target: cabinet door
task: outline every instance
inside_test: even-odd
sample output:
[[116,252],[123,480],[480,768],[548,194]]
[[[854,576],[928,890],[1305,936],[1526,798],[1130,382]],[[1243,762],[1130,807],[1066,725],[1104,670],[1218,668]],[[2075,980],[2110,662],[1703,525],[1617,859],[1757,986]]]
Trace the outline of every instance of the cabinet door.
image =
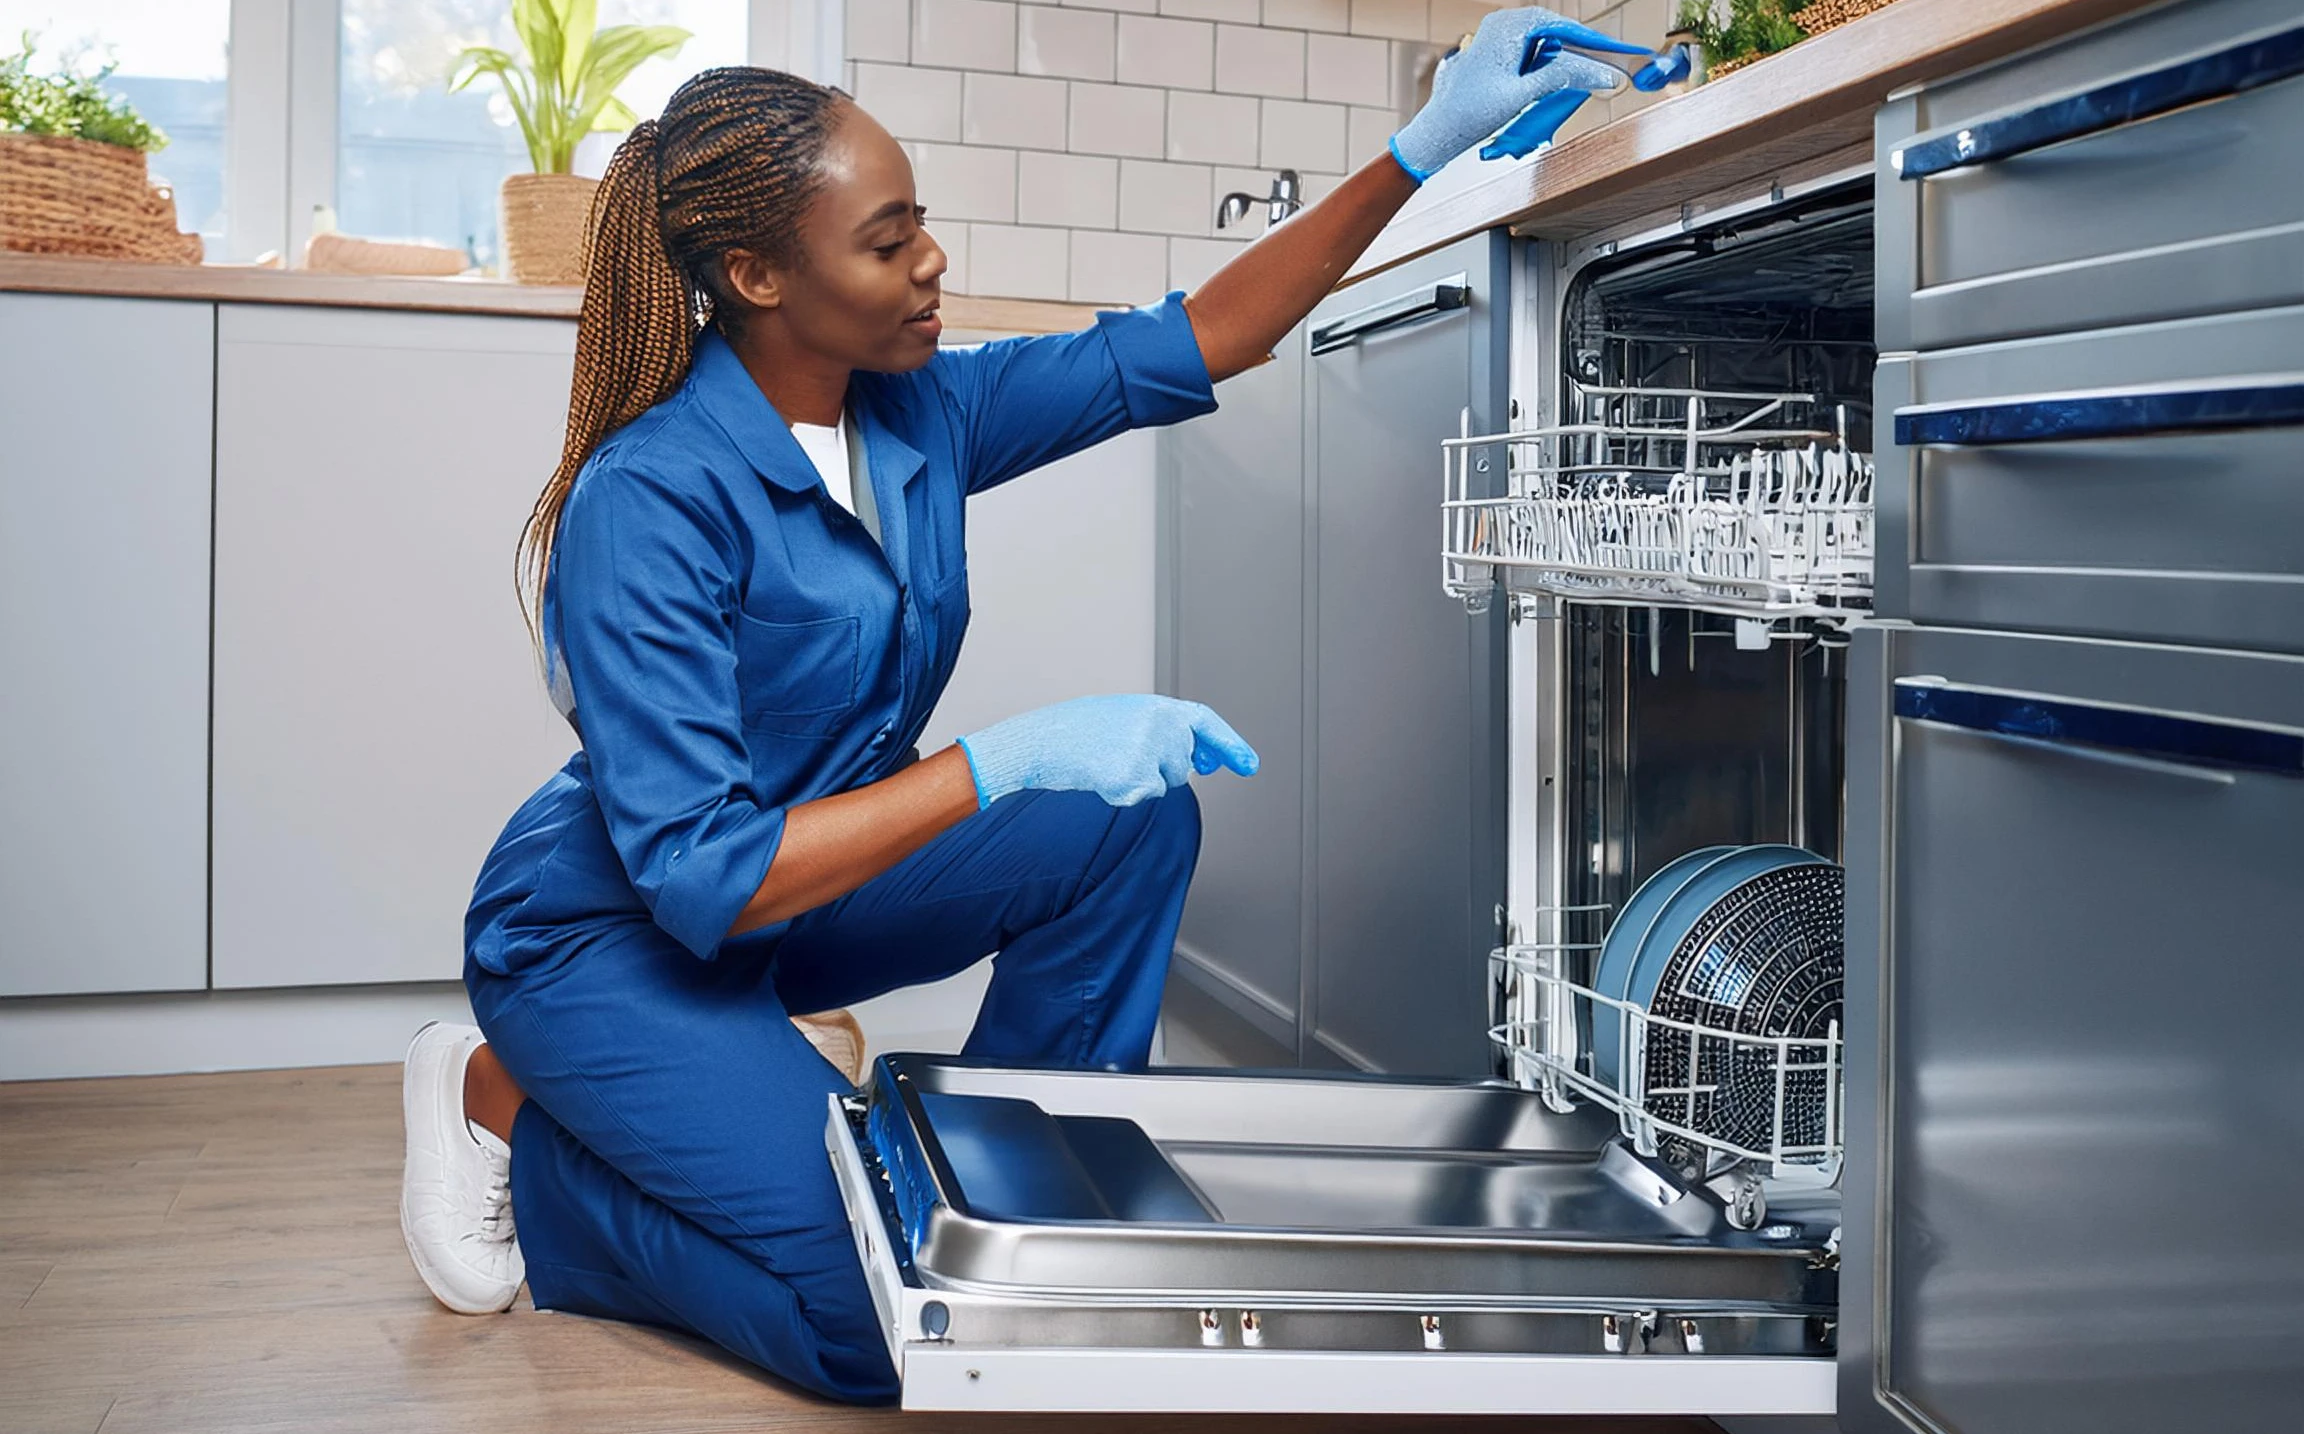
[[[1313,894],[1307,1059],[1399,1073],[1483,1074],[1489,1071],[1487,969],[1503,887],[1503,620],[1498,612],[1474,618],[1442,589],[1438,551],[1442,439],[1457,435],[1467,416],[1477,432],[1502,425],[1507,243],[1500,233],[1462,243],[1341,291],[1311,316],[1307,382],[1311,470],[1314,636],[1311,706]],[[1465,307],[1432,307],[1441,285],[1469,289]]]
[[2304,1189],[2296,1130],[2304,849],[2304,660],[1924,629],[1891,636],[1891,677],[1867,694],[1888,710],[1864,726],[1887,740],[1881,1045],[1886,1100],[1876,1121],[1880,1216],[1848,1244],[1843,1301],[1878,1322],[1861,1343],[1872,1363],[1841,1405],[1849,1429],[1925,1429],[1957,1434],[2026,1434],[2031,1431],[2293,1430],[2304,1366],[2293,1332],[2304,1297],[2304,1234],[2266,1205],[2266,1193]]
[[1262,764],[1253,780],[1217,780],[1195,784],[1204,812],[1205,839],[1178,941],[1179,972],[1288,1050],[1297,1048],[1301,953],[1304,791],[1304,563],[1303,332],[1301,327],[1277,348],[1274,361],[1228,381],[1218,389],[1219,411],[1162,433],[1161,690],[1213,706],[1256,747]]
[[207,983],[208,718],[210,485],[215,307],[206,303],[0,294],[0,996],[198,989]]
[[524,518],[559,455],[575,327],[560,321],[227,306],[220,313],[217,439],[214,905],[215,985],[236,987],[446,979],[460,973],[463,915],[480,861],[512,811],[573,750],[573,738],[546,700],[513,590],[514,547]]

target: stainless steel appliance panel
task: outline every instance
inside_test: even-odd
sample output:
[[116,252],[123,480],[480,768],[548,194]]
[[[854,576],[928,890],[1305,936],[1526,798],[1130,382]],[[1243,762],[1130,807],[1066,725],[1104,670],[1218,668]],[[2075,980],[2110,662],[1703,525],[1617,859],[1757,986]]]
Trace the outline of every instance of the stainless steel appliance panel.
[[1875,384],[1880,413],[1877,601],[1881,614],[1937,624],[1984,626],[2304,652],[2304,482],[2293,458],[2304,426],[2304,306],[2001,343],[1883,360]]
[[[1874,1227],[1849,1245],[1863,1398],[1842,1401],[1850,1430],[1910,1428],[1993,1434],[2041,1431],[2292,1430],[2304,1382],[2304,1237],[2265,1197],[2304,1187],[2304,1049],[2294,1034],[2304,978],[2304,659],[1920,629],[1886,634],[1885,680],[1858,683],[1855,698],[1888,708],[1854,727],[1885,739],[1885,889],[1856,903],[1879,914],[1884,964],[1878,989],[1885,1085],[1876,1113],[1878,1171],[1857,1180],[1881,1200]],[[1851,939],[1851,993],[1863,945]]]
[[1885,107],[1877,124],[1881,224],[1898,238],[1882,267],[1882,349],[1929,348],[2004,337],[2295,302],[2304,298],[2304,153],[2292,141],[2304,121],[2304,25],[2290,0],[2194,0],[2162,7],[1910,95]]
[[1313,313],[1306,377],[1313,619],[1307,717],[1313,798],[1308,815],[1311,914],[1304,1060],[1401,1073],[1475,1075],[1489,1071],[1487,955],[1497,942],[1496,908],[1503,898],[1504,621],[1500,610],[1473,619],[1441,589],[1435,552],[1440,440],[1458,435],[1467,416],[1480,432],[1503,422],[1508,240],[1500,231],[1460,243],[1338,292]]

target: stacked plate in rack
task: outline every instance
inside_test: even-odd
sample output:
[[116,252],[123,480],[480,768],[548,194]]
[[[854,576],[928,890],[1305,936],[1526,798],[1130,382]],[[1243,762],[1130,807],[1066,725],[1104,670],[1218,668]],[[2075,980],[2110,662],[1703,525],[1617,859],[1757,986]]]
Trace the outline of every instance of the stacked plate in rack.
[[[1641,886],[1609,933],[1594,975],[1594,990],[1640,1014],[1593,1002],[1594,1074],[1645,1115],[1744,1151],[1823,1146],[1836,1135],[1829,1113],[1835,1099],[1824,1049],[1840,1018],[1844,960],[1843,875],[1839,866],[1799,847],[1761,845],[1703,848],[1672,862]],[[1676,1022],[1705,1028],[1701,1035]]]

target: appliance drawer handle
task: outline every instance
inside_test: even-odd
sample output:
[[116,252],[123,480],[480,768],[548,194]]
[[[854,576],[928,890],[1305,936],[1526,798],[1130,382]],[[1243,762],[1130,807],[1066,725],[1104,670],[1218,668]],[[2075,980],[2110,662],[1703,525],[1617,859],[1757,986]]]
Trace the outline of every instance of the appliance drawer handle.
[[2269,34],[2152,70],[2127,75],[2085,91],[2056,98],[2024,110],[1989,119],[1948,134],[1912,143],[1890,153],[1890,165],[1903,180],[1915,180],[2009,157],[2205,101],[2219,99],[2304,73],[2304,26]]
[[2231,784],[2237,771],[2304,779],[2304,733],[1955,684],[1934,677],[1902,678],[1895,682],[1894,712],[1901,719],[1972,732],[2003,741],[2132,768]]
[[1309,350],[1314,356],[1347,346],[1365,336],[1433,314],[1467,308],[1471,295],[1467,274],[1460,273],[1431,285],[1428,290],[1421,289],[1349,313],[1312,331]]
[[2211,430],[2304,425],[2304,373],[2209,387],[2183,386],[2133,388],[2051,395],[2001,402],[1907,406],[1895,411],[1894,432],[1897,445],[1991,446]]

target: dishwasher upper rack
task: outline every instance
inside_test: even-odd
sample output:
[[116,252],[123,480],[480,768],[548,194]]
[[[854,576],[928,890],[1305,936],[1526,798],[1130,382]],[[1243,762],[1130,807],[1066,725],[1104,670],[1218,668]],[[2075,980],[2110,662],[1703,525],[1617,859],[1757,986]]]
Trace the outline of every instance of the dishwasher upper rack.
[[[1874,551],[1873,470],[1869,457],[1847,445],[1847,408],[1814,394],[1571,385],[1577,408],[1595,421],[1443,440],[1443,587],[1475,611],[1485,608],[1496,586],[1590,603],[1686,608],[1748,619],[1810,619],[1838,627],[1858,622],[1870,610]],[[1474,494],[1500,461],[1507,477],[1504,497]]]
[[[1506,1018],[1489,1030],[1490,1040],[1504,1054],[1513,1083],[1541,1093],[1550,1107],[1566,1112],[1580,1096],[1616,1114],[1621,1132],[1642,1155],[1655,1157],[1666,1140],[1676,1140],[1734,1161],[1750,1161],[1771,1178],[1827,1183],[1836,1178],[1844,1154],[1844,1044],[1837,1020],[1822,1036],[1760,1036],[1662,1015],[1595,990],[1567,974],[1575,957],[1596,955],[1599,943],[1527,942],[1497,948],[1490,957]],[[1773,1105],[1759,1123],[1765,1139],[1740,1141],[1700,1127],[1697,1107],[1712,1091],[1709,1072],[1734,1063],[1773,1082]],[[1603,1080],[1592,1070],[1584,1035],[1600,1021],[1618,1022],[1620,1068],[1615,1082]],[[1658,1032],[1685,1044],[1688,1064],[1684,1078],[1652,1082],[1647,1051]],[[1811,1089],[1820,1095],[1813,1118],[1795,1119],[1793,1108]],[[1606,907],[1556,908],[1560,915],[1606,913]]]

